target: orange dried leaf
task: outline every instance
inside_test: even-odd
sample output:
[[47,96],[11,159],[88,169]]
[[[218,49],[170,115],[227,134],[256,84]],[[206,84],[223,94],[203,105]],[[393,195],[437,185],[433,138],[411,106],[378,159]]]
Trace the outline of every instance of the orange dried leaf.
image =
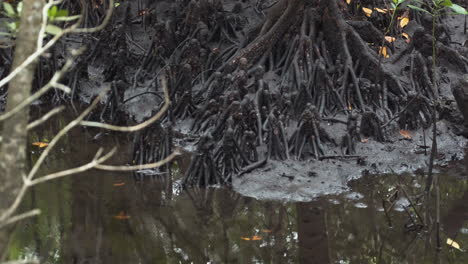
[[246,237],[241,237],[242,240],[250,241],[251,239],[252,238]]
[[374,8],[374,10],[380,13],[385,13],[383,14],[388,13],[388,9],[386,9]]
[[406,33],[402,33],[402,37],[404,38],[406,43],[410,43],[410,36]]
[[412,137],[409,131],[405,130],[400,130],[399,132],[401,136],[402,136],[407,139],[411,139]]
[[383,47],[379,47],[379,55],[381,55],[385,58],[389,58],[389,53],[388,55],[387,49],[384,45]]
[[373,10],[365,7],[362,7],[363,12],[364,12],[367,17],[370,17],[373,11],[371,11]]
[[364,143],[368,143],[369,141],[369,139],[362,139],[361,142]]
[[32,144],[32,145],[37,146],[40,148],[43,148],[48,146],[50,144],[43,142],[35,142],[33,143]]
[[113,186],[116,187],[120,187],[125,185],[125,183],[123,182],[119,182],[121,183],[114,183]]
[[260,236],[255,235],[253,236],[252,236],[251,240],[256,241],[260,240],[263,238]]
[[385,36],[385,40],[390,43],[394,42],[396,39],[395,37],[387,36]]
[[114,216],[115,219],[121,220],[125,220],[130,218],[130,216],[126,215],[122,210],[119,214]]
[[409,18],[407,17],[403,17],[402,19],[401,17],[400,23],[400,27],[402,28],[408,25],[409,21]]

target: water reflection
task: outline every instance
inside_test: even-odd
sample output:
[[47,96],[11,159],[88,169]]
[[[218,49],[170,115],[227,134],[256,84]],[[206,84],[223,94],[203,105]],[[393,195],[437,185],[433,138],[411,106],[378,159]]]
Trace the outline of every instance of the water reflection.
[[[398,183],[403,185],[412,196],[422,192],[421,184],[424,179],[419,176],[395,176],[369,177],[352,184],[353,193],[324,197],[308,203],[286,203],[271,201],[260,201],[240,195],[226,188],[191,189],[179,193],[163,176],[147,177],[136,181],[132,174],[91,171],[84,174],[49,183],[32,189],[23,205],[24,210],[38,207],[44,212],[41,216],[21,223],[14,234],[9,249],[9,257],[13,259],[37,256],[45,263],[267,263],[431,263],[438,258],[443,263],[466,263],[467,254],[444,245],[442,252],[436,257],[433,238],[427,239],[423,232],[414,232],[404,228],[409,221],[408,210],[393,210],[389,213],[393,227],[389,227],[387,218],[382,208],[382,201]],[[467,182],[464,177],[452,177],[451,172],[441,175],[443,242],[449,237],[466,249],[468,244],[467,226],[468,210],[468,193]],[[78,130],[68,136],[60,150],[49,159],[43,173],[69,168],[77,165],[76,160],[85,162],[91,158],[98,147],[81,136],[82,131]],[[129,153],[123,144],[121,156],[112,161],[118,164],[125,163]],[[459,174],[465,173],[465,169],[460,165],[452,170]],[[109,136],[107,146],[119,144]],[[48,137],[48,131],[42,131],[38,138]],[[38,157],[33,153],[31,161]]]

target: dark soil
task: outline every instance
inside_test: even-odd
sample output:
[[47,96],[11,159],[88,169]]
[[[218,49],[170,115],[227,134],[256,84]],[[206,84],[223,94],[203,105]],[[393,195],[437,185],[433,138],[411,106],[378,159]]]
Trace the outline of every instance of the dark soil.
[[[452,91],[459,91],[461,103],[465,93],[462,75],[467,73],[468,51],[465,46],[464,17],[443,14],[437,28],[437,69],[432,71],[431,18],[416,12],[404,9],[397,16],[409,16],[411,22],[403,29],[396,22],[386,35],[397,38],[392,44],[383,39],[392,15],[375,11],[368,18],[360,8],[386,8],[386,1],[366,1],[316,0],[249,0],[237,1],[207,0],[154,1],[124,1],[116,9],[111,23],[100,33],[67,37],[53,50],[49,59],[43,58],[38,71],[37,86],[43,85],[63,61],[65,48],[85,45],[89,48],[63,82],[74,89],[71,98],[55,92],[48,97],[55,102],[63,100],[86,103],[104,87],[112,88],[101,109],[90,118],[118,124],[131,124],[148,118],[161,107],[163,91],[157,79],[164,74],[168,79],[172,105],[162,121],[134,136],[134,161],[140,163],[152,162],[167,156],[178,144],[194,155],[182,183],[187,186],[234,183],[237,189],[249,194],[276,189],[282,194],[295,193],[297,199],[343,188],[349,178],[356,177],[365,172],[403,171],[425,168],[429,160],[433,135],[432,127],[436,122],[437,148],[436,162],[442,166],[448,161],[462,158],[465,144],[463,118],[459,113]],[[105,14],[106,6],[98,2],[84,5],[65,0],[62,6],[77,14],[84,6],[87,26],[99,24]],[[0,50],[0,73],[9,67],[11,50]],[[382,43],[387,47],[389,58],[383,58],[377,54]],[[402,33],[409,34],[409,40],[402,37]]]

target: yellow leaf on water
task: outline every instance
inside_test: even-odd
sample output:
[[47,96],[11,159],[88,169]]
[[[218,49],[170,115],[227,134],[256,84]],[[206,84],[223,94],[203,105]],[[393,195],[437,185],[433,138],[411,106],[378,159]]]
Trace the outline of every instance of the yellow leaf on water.
[[253,236],[252,236],[251,240],[257,241],[262,239],[262,237],[260,236],[255,235]]
[[406,26],[406,24],[407,26],[409,22],[409,18],[407,17],[403,17],[402,19],[401,17],[400,23],[400,27],[402,28]]
[[50,144],[43,142],[35,142],[33,143],[32,144],[32,145],[37,146],[40,148],[43,148],[48,146]]
[[385,36],[385,40],[390,43],[394,42],[396,39],[395,37],[387,36]]
[[125,220],[130,218],[130,216],[125,214],[122,210],[119,214],[114,216],[115,219],[121,220]]
[[402,136],[407,139],[411,139],[412,137],[409,131],[405,130],[400,130],[399,132],[401,136]]
[[373,11],[371,11],[373,10],[365,7],[362,7],[363,12],[364,12],[367,17],[370,17]]
[[448,237],[446,243],[450,246],[461,251],[463,251],[460,246],[457,242],[449,238]]
[[241,237],[242,240],[250,241],[251,239],[252,238],[246,237]]

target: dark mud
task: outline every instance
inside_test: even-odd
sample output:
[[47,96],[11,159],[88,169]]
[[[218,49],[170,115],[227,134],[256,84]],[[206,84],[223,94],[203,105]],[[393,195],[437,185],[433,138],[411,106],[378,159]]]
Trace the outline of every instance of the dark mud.
[[[69,99],[58,92],[49,95],[54,102],[66,100],[87,103],[105,87],[112,88],[100,107],[90,118],[116,124],[133,124],[149,117],[161,107],[163,93],[158,78],[163,75],[168,79],[171,107],[161,122],[134,135],[133,157],[129,162],[146,163],[163,158],[179,145],[194,154],[181,184],[202,186],[233,183],[235,189],[247,195],[272,199],[310,200],[318,195],[342,190],[348,181],[363,174],[412,171],[427,168],[433,137],[432,125],[436,124],[437,147],[436,164],[441,166],[463,157],[465,127],[456,102],[463,103],[465,93],[462,75],[468,72],[463,17],[444,14],[437,29],[437,80],[432,72],[430,19],[418,12],[408,11],[411,23],[403,29],[396,25],[387,33],[397,38],[393,43],[383,42],[383,33],[390,22],[390,14],[375,12],[367,18],[360,7],[385,7],[384,1],[352,1],[350,5],[338,0],[308,1],[295,0],[267,1],[135,1],[122,2],[116,9],[111,23],[101,32],[91,35],[80,35],[67,38],[52,53],[53,60],[41,59],[42,65],[38,71],[38,86],[57,68],[66,53],[62,47],[88,46],[88,50],[76,63],[74,70],[64,80],[74,91]],[[63,6],[75,13],[84,8],[86,12],[86,26],[98,24],[104,16],[106,4],[84,5],[65,0]],[[378,54],[380,43],[385,43],[390,53],[390,58],[381,58]],[[402,36],[402,32],[409,33],[409,44]],[[157,173],[164,173],[172,166],[167,166]],[[459,92],[456,101],[451,90]],[[8,57],[8,51],[2,51],[1,56]]]

